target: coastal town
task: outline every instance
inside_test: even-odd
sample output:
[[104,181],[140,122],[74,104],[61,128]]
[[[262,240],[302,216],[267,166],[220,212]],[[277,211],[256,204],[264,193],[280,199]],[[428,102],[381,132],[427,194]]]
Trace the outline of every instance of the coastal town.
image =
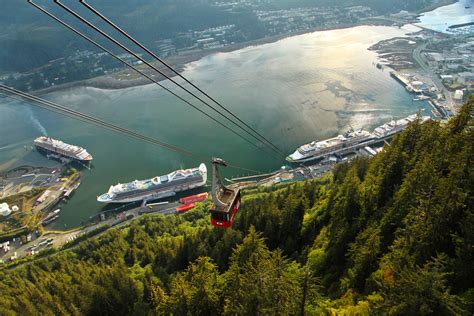
[[403,85],[408,91],[414,95],[414,101],[429,101],[434,115],[440,118],[448,118],[457,112],[470,93],[474,90],[474,36],[470,33],[442,33],[425,29],[408,34],[407,37],[395,38],[377,43],[370,48],[379,54],[379,62],[376,66],[383,71],[390,71],[392,77]]
[[39,224],[48,224],[53,217],[51,215],[55,207],[61,201],[70,198],[74,191],[80,184],[80,176],[77,170],[67,165],[62,165],[55,168],[24,166],[17,167],[6,172],[0,175],[0,186],[2,189],[0,193],[0,200],[3,201],[1,207],[3,216],[8,218],[8,220],[0,223],[0,231],[16,230]]
[[2,1],[0,22],[0,315],[474,315],[474,167],[474,0],[152,0]]
[[203,193],[186,196],[174,201],[156,202],[145,199],[137,201],[142,203],[125,203],[113,208],[106,209],[93,216],[82,225],[69,231],[59,231],[51,226],[61,215],[60,206],[68,201],[80,185],[81,172],[73,167],[81,167],[82,171],[88,167],[78,161],[65,158],[70,153],[55,154],[47,153],[48,158],[57,160],[61,164],[55,168],[24,166],[17,167],[0,175],[0,202],[0,263],[6,263],[56,248],[60,248],[73,242],[79,237],[99,233],[108,228],[118,226],[138,217],[152,213],[165,215],[182,214],[194,208],[198,202],[202,202],[208,198],[208,193]]
[[[249,11],[249,15],[255,19],[251,21],[256,25],[252,28],[234,24],[225,24],[205,29],[198,29],[175,33],[171,38],[155,39],[152,44],[153,49],[161,58],[171,58],[171,64],[176,59],[178,63],[192,61],[212,52],[237,49],[247,42],[258,40],[264,40],[312,31],[337,28],[364,23],[363,20],[376,14],[369,7],[357,6],[334,10],[328,7],[298,8],[276,11],[268,9],[264,5],[246,1],[238,1],[234,2],[218,2],[211,4],[230,14],[238,14],[243,10]],[[106,53],[88,49],[86,50],[77,50],[68,56],[52,60],[46,64],[29,72],[4,74],[0,76],[0,81],[10,86],[30,91],[54,87],[60,85],[101,76],[109,76],[123,71],[125,67],[115,60],[108,58]],[[138,61],[130,54],[123,53],[118,56],[134,66],[140,66],[144,62]],[[127,71],[127,76],[117,76],[121,80],[134,79]]]
[[[174,33],[172,37],[153,39],[150,45],[159,57],[167,59],[168,63],[182,70],[184,65],[213,53],[231,51],[250,45],[275,41],[282,38],[314,31],[328,30],[359,25],[375,25],[400,26],[418,22],[418,14],[405,11],[388,15],[380,15],[368,6],[353,6],[336,9],[329,7],[309,7],[275,10],[265,1],[256,3],[252,1],[223,1],[212,3],[217,8],[232,15],[238,15],[243,11],[248,13],[252,25],[231,23],[218,25],[204,29],[195,29]],[[0,82],[22,90],[32,91],[46,89],[50,90],[58,87],[77,84],[107,88],[120,88],[150,83],[143,78],[103,52],[92,49],[75,50],[68,56],[55,59],[40,67],[27,72],[17,72],[0,74]],[[136,60],[132,54],[122,53],[118,57],[153,77],[156,77],[140,60]],[[443,35],[427,32],[420,38],[424,43]],[[460,44],[467,40],[455,37]],[[166,69],[153,64],[169,75]],[[418,51],[425,47],[417,47]],[[444,34],[448,39],[451,35]],[[138,56],[145,57],[140,52]]]
[[[380,17],[372,8],[361,6],[348,7],[335,10],[327,8],[296,8],[285,10],[266,10],[253,2],[237,1],[230,3],[216,3],[217,7],[231,13],[250,8],[258,22],[260,33],[251,34],[236,24],[223,24],[211,28],[192,30],[177,33],[175,37],[155,40],[152,47],[157,54],[182,70],[186,63],[218,51],[229,51],[240,48],[255,40],[273,41],[280,38],[317,30],[324,30],[356,25],[370,24],[402,27],[407,25],[413,28],[406,36],[389,39],[374,44],[368,49],[377,53],[378,62],[372,65],[382,71],[387,72],[411,94],[414,102],[429,102],[434,117],[445,120],[456,114],[464,102],[474,89],[474,35],[467,30],[471,25],[455,26],[447,32],[433,31],[417,25],[419,15],[405,11]],[[104,229],[121,225],[146,214],[178,215],[191,209],[188,204],[173,200],[149,204],[146,200],[140,205],[125,205],[100,211],[82,226],[67,232],[59,232],[50,226],[60,215],[60,203],[66,203],[81,183],[81,171],[74,168],[66,161],[62,161],[57,168],[23,166],[17,167],[0,174],[0,210],[2,217],[0,223],[0,262],[9,262],[53,248],[58,249],[74,242],[79,237],[99,233]],[[86,50],[77,50],[70,56],[59,58],[29,72],[4,74],[0,79],[0,83],[28,91],[56,88],[82,80],[122,82],[115,87],[123,87],[143,84],[147,81],[126,69],[120,63],[111,61],[106,53]],[[344,152],[326,156],[320,161],[303,166],[285,167],[264,176],[238,177],[228,179],[234,188],[246,189],[261,186],[265,187],[323,177],[338,164],[360,157],[373,157],[383,150],[384,144],[388,146],[391,136]],[[120,54],[119,57],[147,73],[145,65],[130,54]]]

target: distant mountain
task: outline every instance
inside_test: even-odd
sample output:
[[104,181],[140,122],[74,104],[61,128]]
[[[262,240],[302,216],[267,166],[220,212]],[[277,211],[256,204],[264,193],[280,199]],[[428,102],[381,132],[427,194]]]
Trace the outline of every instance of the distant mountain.
[[422,124],[412,124],[374,159],[361,159],[337,167],[332,177],[271,188],[244,191],[242,205],[233,228],[223,231],[209,225],[209,201],[183,216],[149,216],[135,221],[123,228],[110,230],[99,237],[80,242],[75,248],[6,270],[0,270],[1,315],[74,314],[99,315],[218,315],[223,314],[240,315],[471,315],[474,311],[474,171],[472,167],[474,130],[473,125],[474,98],[470,99],[459,114],[445,126],[433,121]]
[[[47,62],[54,59],[67,56],[77,49],[96,49],[85,41],[45,15],[24,1],[0,0],[0,40],[0,71],[25,71],[43,65]],[[172,1],[135,0],[131,1],[90,1],[93,5],[132,34],[148,45],[157,40],[170,37],[174,34],[192,29],[203,29],[218,25],[226,24],[229,19],[229,15],[214,6],[207,5],[207,1],[194,1],[184,0]],[[75,19],[50,2],[36,1],[36,3],[50,10],[69,23],[75,26],[79,26]],[[99,25],[106,26],[85,10],[77,1],[62,1],[64,3]],[[93,31],[89,31],[86,27],[79,27],[87,34],[94,35],[93,39],[99,39]]]

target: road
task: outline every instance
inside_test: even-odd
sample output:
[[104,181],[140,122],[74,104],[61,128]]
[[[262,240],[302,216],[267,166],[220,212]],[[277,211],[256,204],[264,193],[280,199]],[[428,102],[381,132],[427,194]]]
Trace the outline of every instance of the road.
[[[26,256],[31,255],[51,247],[58,249],[70,242],[81,236],[104,226],[119,227],[124,225],[135,219],[139,218],[147,214],[154,214],[171,215],[176,214],[175,208],[182,204],[176,202],[165,204],[160,204],[152,206],[142,206],[120,213],[115,216],[111,216],[105,220],[80,228],[65,232],[59,231],[46,231],[43,235],[38,238],[34,234],[31,242],[22,244],[18,238],[9,242],[11,248],[6,254],[0,249],[0,260],[8,261],[16,252],[17,258],[22,258]],[[35,252],[31,253],[33,249]]]
[[427,76],[429,76],[438,89],[442,92],[446,99],[446,105],[453,113],[457,112],[451,93],[447,90],[438,76],[429,65],[427,61],[424,57],[422,53],[428,45],[428,43],[424,43],[414,49],[413,54],[413,58],[423,70]]

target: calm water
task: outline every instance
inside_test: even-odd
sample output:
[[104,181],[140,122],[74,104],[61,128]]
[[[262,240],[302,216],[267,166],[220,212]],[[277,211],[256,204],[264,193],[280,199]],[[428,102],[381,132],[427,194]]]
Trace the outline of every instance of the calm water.
[[[375,68],[376,54],[366,49],[377,41],[405,34],[409,30],[387,27],[362,26],[348,29],[319,32],[288,38],[275,43],[252,47],[229,53],[221,53],[209,56],[188,66],[184,74],[200,85],[288,153],[303,143],[334,136],[350,128],[372,128],[389,120],[406,116],[426,107],[425,103],[413,102],[411,95],[385,72]],[[0,106],[0,166],[18,157],[24,157],[15,164],[46,164],[50,162],[29,148],[33,139],[46,130],[49,135],[86,148],[94,155],[93,170],[85,171],[81,186],[67,205],[63,205],[60,219],[55,226],[59,228],[73,227],[100,211],[103,205],[96,202],[96,196],[106,191],[111,184],[146,178],[167,173],[178,168],[197,166],[200,162],[182,155],[39,109],[19,104]],[[153,85],[113,91],[88,88],[76,88],[50,94],[45,97],[59,103],[170,143],[207,156],[219,156],[234,164],[261,171],[270,171],[284,164],[282,159],[268,156],[223,129]],[[242,171],[230,169],[227,175],[245,175]]]
[[[444,6],[437,9],[423,14],[420,18],[420,23],[417,24],[440,32],[445,32],[449,31],[448,27],[452,25],[462,24],[470,22],[474,22],[474,0],[461,0],[451,5]],[[469,29],[472,31],[472,28]]]

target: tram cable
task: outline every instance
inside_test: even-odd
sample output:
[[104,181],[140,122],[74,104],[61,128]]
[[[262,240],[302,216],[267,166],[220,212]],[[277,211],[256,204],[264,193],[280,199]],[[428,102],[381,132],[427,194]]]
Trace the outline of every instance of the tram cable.
[[[78,120],[86,122],[129,136],[148,142],[155,145],[159,145],[194,158],[201,158],[201,156],[183,149],[179,147],[167,144],[157,140],[120,127],[84,114],[59,105],[53,102],[45,100],[9,87],[0,84],[0,95],[4,95],[7,98],[28,103]],[[254,170],[239,167],[234,165],[230,165],[221,159],[217,158],[212,158],[212,168],[213,172],[212,189],[212,199],[213,205],[211,209],[211,224],[216,227],[225,229],[230,227],[240,206],[241,196],[239,186],[232,188],[226,187],[221,181],[217,167],[217,164],[227,167],[235,168],[243,170],[258,172]]]
[[269,144],[281,154],[285,155],[281,150],[264,136],[257,131],[249,125],[228,109],[218,101],[193,83],[158,56],[129,34],[105,16],[91,5],[84,0],[79,0],[79,2],[109,25],[122,34],[147,53],[179,77],[196,89],[201,93],[242,124],[248,128],[262,139]]
[[71,117],[76,117],[80,119],[105,128],[143,140],[147,142],[156,144],[174,151],[194,158],[205,159],[209,159],[209,157],[201,156],[181,148],[155,139],[121,127],[91,116],[68,108],[60,105],[23,92],[0,84],[0,89],[23,98],[40,104],[49,109],[50,108],[67,114]]
[[181,96],[161,84],[155,79],[145,73],[126,61],[115,54],[111,51],[70,25],[40,6],[35,3],[31,0],[27,0],[30,4],[59,23],[75,33],[114,58],[124,64],[152,82],[193,108],[222,127],[226,129],[235,135],[241,138],[251,145],[264,152],[268,155],[272,156],[274,154],[268,152],[263,148],[259,146],[246,137],[237,132],[236,130],[226,125],[202,110],[189,101],[185,99]]
[[[43,108],[69,117],[78,120],[85,122],[131,137],[151,144],[160,146],[195,159],[199,161],[207,161],[211,160],[211,157],[198,154],[182,148],[139,133],[113,124],[97,118],[55,103],[4,85],[0,83],[0,94],[12,99],[19,101],[23,101],[29,104]],[[262,173],[259,171],[242,167],[237,165],[229,164],[230,168],[241,170],[258,174]]]
[[59,1],[60,0],[54,0],[54,2],[69,13],[94,30],[115,44],[129,53],[149,67],[154,70],[177,86],[198,100],[206,106],[223,117],[230,122],[238,127],[257,140],[261,142],[269,148],[280,155],[284,156],[284,154],[275,149],[268,144],[257,137],[244,128],[210,104],[185,87],[184,87],[175,80],[154,66],[136,53],[96,26],[73,10]]

